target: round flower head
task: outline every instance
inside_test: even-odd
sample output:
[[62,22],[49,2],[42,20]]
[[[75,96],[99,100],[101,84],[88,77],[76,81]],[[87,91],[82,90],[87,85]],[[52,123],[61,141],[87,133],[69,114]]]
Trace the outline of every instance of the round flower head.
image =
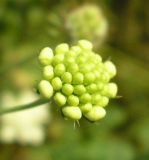
[[[102,9],[94,5],[85,5],[76,9],[69,14],[66,19],[66,25],[68,29],[69,31],[70,29],[70,35],[74,41],[78,40],[82,38],[85,38],[89,40],[95,44],[99,44],[98,45],[102,42],[103,42],[106,36],[108,28],[108,24],[107,21],[102,12]],[[89,44],[88,47],[90,47]]]
[[64,116],[69,119],[75,120],[79,120],[83,116],[90,121],[94,122],[99,120],[103,118],[106,114],[105,108],[108,104],[110,98],[115,98],[117,94],[118,89],[116,84],[110,81],[116,74],[116,68],[114,64],[110,61],[102,62],[102,59],[100,55],[95,53],[92,49],[93,47],[92,43],[86,40],[79,40],[77,45],[69,47],[68,44],[64,43],[60,44],[56,47],[54,51],[48,47],[42,50],[39,56],[39,60],[43,65],[43,79],[39,83],[38,87],[39,91],[42,96],[50,101],[54,101],[54,103],[61,111]]

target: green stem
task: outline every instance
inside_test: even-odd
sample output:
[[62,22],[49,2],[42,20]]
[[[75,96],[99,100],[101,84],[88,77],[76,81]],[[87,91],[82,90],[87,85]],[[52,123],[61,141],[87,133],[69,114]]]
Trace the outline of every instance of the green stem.
[[39,99],[35,101],[27,104],[17,106],[11,107],[7,109],[4,109],[0,110],[0,116],[7,113],[13,113],[11,112],[21,111],[26,109],[30,109],[38,106],[46,103],[50,102],[50,100],[44,99]]

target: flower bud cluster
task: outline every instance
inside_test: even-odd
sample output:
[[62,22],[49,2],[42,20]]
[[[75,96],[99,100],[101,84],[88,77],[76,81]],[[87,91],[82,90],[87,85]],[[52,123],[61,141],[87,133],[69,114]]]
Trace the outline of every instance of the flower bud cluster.
[[64,43],[58,45],[53,52],[51,48],[47,47],[43,49],[40,53],[39,57],[39,61],[43,67],[42,71],[43,75],[43,79],[39,83],[38,88],[41,95],[45,98],[49,99],[53,96],[52,100],[59,108],[63,112],[64,117],[75,120],[79,120],[83,116],[90,121],[97,121],[104,117],[106,114],[104,107],[108,105],[110,98],[115,98],[117,94],[117,85],[110,81],[116,74],[116,68],[114,64],[110,61],[102,62],[102,57],[98,54],[94,53],[92,43],[86,40],[79,40],[77,44],[73,46],[69,47],[68,44]]
[[72,40],[76,41],[83,38],[90,40],[94,45],[98,45],[102,43],[104,41],[107,34],[108,29],[108,25],[107,20],[103,14],[102,9],[94,5],[85,5],[76,9],[70,13],[66,19],[66,26],[70,32],[70,37],[71,35]]

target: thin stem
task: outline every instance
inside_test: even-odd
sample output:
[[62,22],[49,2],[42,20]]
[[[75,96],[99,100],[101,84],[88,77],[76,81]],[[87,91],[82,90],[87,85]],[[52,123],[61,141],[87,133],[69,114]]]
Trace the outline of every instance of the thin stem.
[[18,111],[21,111],[26,109],[30,109],[38,106],[46,103],[50,102],[50,100],[44,99],[39,99],[35,101],[27,104],[17,106],[11,107],[7,109],[4,109],[0,110],[0,116],[4,114],[10,113]]

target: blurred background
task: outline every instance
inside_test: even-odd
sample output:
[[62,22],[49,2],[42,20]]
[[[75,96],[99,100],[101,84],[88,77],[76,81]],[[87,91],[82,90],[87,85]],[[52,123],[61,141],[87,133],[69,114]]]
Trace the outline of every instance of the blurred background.
[[149,22],[148,1],[144,0],[91,0],[73,0],[69,1],[59,0],[56,1],[52,0],[1,0],[0,3],[0,96],[0,105],[1,109],[6,107],[30,102],[39,97],[36,93],[35,88],[38,81],[41,77],[41,70],[37,60],[37,56],[42,48],[48,46],[54,48],[58,43],[66,42],[73,45],[79,39],[87,39],[93,42],[94,46],[94,50],[102,56],[103,60],[110,59],[114,62],[117,67],[118,73],[115,80],[119,87],[119,99],[111,100],[106,109],[107,113],[106,117],[98,123],[92,123],[82,120],[80,122],[80,127],[73,128],[73,122],[64,120],[60,114],[54,109],[44,105],[36,109],[15,113],[1,117],[0,122],[0,160],[60,160],[119,160],[149,160]]

